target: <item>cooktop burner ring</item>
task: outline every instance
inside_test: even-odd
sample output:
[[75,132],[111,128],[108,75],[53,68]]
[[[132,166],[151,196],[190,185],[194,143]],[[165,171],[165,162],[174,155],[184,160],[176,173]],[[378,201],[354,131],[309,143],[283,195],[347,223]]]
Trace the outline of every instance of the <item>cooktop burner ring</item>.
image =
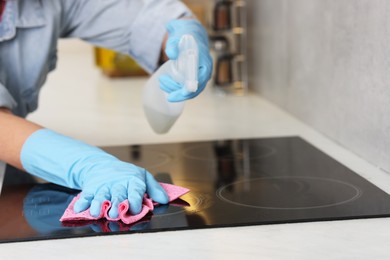
[[[213,161],[217,159],[221,159],[226,160],[226,159],[237,160],[254,160],[268,157],[277,153],[277,151],[275,148],[265,145],[252,144],[242,145],[242,152],[236,152],[236,151],[231,154],[227,155],[223,155],[219,158],[213,151],[207,152],[212,146],[205,144],[201,144],[199,145],[195,145],[190,147],[183,150],[184,157],[191,159],[207,161]],[[251,152],[247,150],[251,148],[256,148],[256,152],[251,153]],[[250,153],[248,155],[244,154],[248,152]]]
[[[237,181],[226,185],[219,188],[216,192],[217,197],[223,201],[232,204],[239,206],[260,209],[283,210],[293,210],[316,209],[330,207],[345,204],[354,201],[359,198],[363,194],[362,190],[358,187],[349,183],[339,180],[334,179],[317,177],[301,176],[280,176],[276,177],[263,177]],[[349,190],[351,194],[342,200],[334,203],[324,203],[323,205],[303,206],[290,207],[274,206],[269,206],[255,205],[243,202],[236,201],[230,198],[227,198],[225,194],[229,188],[233,187],[236,185],[250,185],[255,182],[270,181],[287,181],[291,180],[296,181],[309,181],[322,182],[329,185],[339,185],[339,186]],[[298,183],[300,191],[307,190],[307,185]]]

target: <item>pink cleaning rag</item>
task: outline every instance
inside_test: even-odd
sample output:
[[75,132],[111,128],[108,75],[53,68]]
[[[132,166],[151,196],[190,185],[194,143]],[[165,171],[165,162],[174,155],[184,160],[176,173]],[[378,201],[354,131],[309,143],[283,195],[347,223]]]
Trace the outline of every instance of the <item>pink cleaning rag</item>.
[[[79,213],[74,213],[74,205],[81,195],[79,193],[71,202],[60,219],[61,222],[68,221],[91,220],[97,220],[103,218],[112,221],[116,221],[120,220],[126,224],[134,223],[142,219],[146,215],[154,209],[154,205],[158,205],[145,195],[143,199],[143,203],[141,212],[136,215],[131,215],[129,211],[129,204],[128,199],[119,204],[118,209],[119,214],[118,218],[113,219],[109,217],[108,212],[111,206],[111,202],[107,200],[102,204],[101,211],[98,217],[94,217],[90,215],[89,209]],[[177,199],[181,196],[189,192],[189,189],[178,186],[172,185],[173,184],[160,183],[161,185],[167,193],[169,198],[169,203]]]

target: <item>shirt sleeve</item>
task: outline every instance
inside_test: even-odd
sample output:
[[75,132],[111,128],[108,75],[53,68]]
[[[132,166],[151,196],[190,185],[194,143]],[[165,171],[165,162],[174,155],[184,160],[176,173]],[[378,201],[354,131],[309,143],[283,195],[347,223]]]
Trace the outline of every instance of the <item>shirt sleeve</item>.
[[5,87],[5,86],[0,83],[0,107],[5,107],[11,110],[15,108],[17,105],[16,101],[14,99],[9,92]]
[[163,39],[166,32],[165,25],[168,21],[178,18],[184,15],[190,15],[191,11],[179,0],[71,0],[63,1],[64,13],[61,37],[77,37],[96,45],[130,55],[149,73],[153,72],[157,67],[158,61],[160,56]]

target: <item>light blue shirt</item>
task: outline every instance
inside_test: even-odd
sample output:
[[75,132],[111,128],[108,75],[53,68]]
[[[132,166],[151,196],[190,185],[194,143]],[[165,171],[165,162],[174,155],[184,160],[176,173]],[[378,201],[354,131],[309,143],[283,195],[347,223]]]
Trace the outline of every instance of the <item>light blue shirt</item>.
[[166,32],[165,25],[168,21],[184,15],[189,15],[190,11],[179,0],[8,0],[0,26],[0,107],[6,107],[10,109],[16,114],[23,117],[37,109],[39,92],[46,79],[48,73],[55,69],[57,60],[57,45],[59,38],[66,38],[73,37],[82,39],[95,45],[131,55],[142,66],[150,73],[157,68],[163,38]]

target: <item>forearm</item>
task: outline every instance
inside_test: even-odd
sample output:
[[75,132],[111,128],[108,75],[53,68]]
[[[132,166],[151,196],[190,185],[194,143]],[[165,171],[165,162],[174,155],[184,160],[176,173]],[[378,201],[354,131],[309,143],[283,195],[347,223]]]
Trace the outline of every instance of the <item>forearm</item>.
[[27,138],[34,132],[42,128],[43,127],[36,124],[14,115],[6,108],[0,108],[0,160],[20,169],[23,169],[20,158],[20,153],[23,145]]

